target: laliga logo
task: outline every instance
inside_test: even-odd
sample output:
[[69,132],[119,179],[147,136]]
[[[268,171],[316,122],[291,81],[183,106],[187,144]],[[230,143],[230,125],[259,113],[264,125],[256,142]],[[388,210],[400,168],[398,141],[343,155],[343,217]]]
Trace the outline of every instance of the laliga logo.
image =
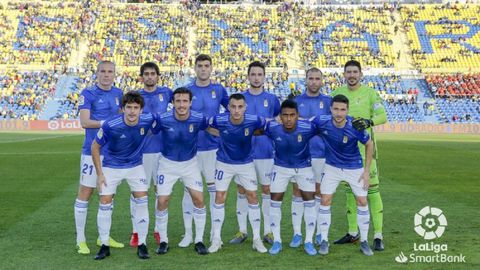
[[48,124],[48,128],[51,130],[56,130],[58,129],[60,125],[58,121],[49,121]]
[[447,225],[447,221],[445,216],[442,211],[438,208],[430,207],[431,206],[426,206],[416,213],[414,218],[415,232],[426,240],[430,240],[440,238],[443,234]]

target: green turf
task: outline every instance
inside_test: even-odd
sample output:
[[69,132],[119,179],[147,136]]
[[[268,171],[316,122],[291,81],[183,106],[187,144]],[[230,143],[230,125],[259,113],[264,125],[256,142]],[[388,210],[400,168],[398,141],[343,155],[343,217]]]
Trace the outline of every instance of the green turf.
[[[152,259],[145,261],[138,260],[133,249],[127,247],[120,250],[113,249],[111,257],[100,263],[92,259],[95,252],[97,198],[93,198],[90,204],[86,236],[93,255],[82,256],[75,253],[75,232],[73,216],[73,204],[78,186],[78,177],[81,135],[61,134],[0,133],[0,171],[2,187],[0,191],[0,269],[203,269],[243,269],[252,268],[293,269],[317,269],[327,267],[339,268],[380,269],[479,269],[480,262],[478,194],[480,194],[480,168],[478,164],[480,149],[480,136],[464,135],[436,135],[380,134],[379,141],[381,186],[385,212],[384,234],[386,250],[370,258],[363,256],[356,245],[332,246],[327,257],[309,257],[301,249],[295,250],[288,247],[291,236],[290,199],[286,199],[283,208],[283,231],[284,251],[278,256],[262,255],[251,251],[251,239],[239,246],[226,245],[219,253],[201,257],[193,253],[193,248],[183,249],[176,247],[183,232],[183,228],[180,208],[182,187],[177,183],[169,211],[170,219],[169,226],[170,252],[163,256],[154,255],[153,237],[149,236]],[[456,255],[460,253],[466,256],[466,264],[417,263],[399,264],[393,259],[401,252],[407,255],[413,252],[413,244],[427,243],[413,231],[413,219],[415,212],[428,205],[443,209],[448,221],[448,226],[443,236],[433,242],[449,244],[447,254]],[[127,244],[131,227],[128,210],[128,187],[124,184],[120,187],[116,201],[111,235],[116,239]],[[333,222],[330,234],[331,240],[344,235],[346,227],[343,191],[339,190],[333,204]],[[231,188],[227,205],[226,219],[222,236],[225,243],[236,232],[235,201],[235,191]],[[420,255],[433,255],[433,252],[414,252]],[[153,211],[149,227],[153,228]],[[209,231],[209,222],[207,222],[206,237]]]

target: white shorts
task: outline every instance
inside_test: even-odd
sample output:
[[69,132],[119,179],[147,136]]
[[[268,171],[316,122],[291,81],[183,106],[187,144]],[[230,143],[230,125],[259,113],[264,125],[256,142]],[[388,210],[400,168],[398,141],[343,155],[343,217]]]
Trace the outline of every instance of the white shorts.
[[203,186],[202,177],[198,165],[197,156],[189,160],[180,162],[170,160],[165,157],[161,157],[158,168],[157,178],[155,183],[157,188],[157,196],[167,196],[171,195],[173,187],[177,180],[181,178],[181,179],[185,186],[191,189],[203,192]]
[[[96,188],[97,178],[95,167],[93,163],[92,156],[90,155],[86,155],[82,154],[81,156],[80,165],[80,178],[79,180],[80,184],[87,187]],[[103,160],[103,156],[100,156],[101,160],[102,162]]]
[[116,193],[117,186],[121,184],[123,179],[126,179],[131,191],[134,192],[144,192],[148,191],[149,184],[145,177],[145,171],[143,165],[141,165],[131,168],[121,168],[123,169],[103,167],[103,172],[105,177],[106,185],[101,186],[101,192],[98,193],[101,195],[111,195]]
[[157,176],[158,166],[161,153],[147,153],[143,154],[143,164],[145,171],[146,179],[149,185],[151,184],[151,180],[153,179],[154,183],[155,183]]
[[205,179],[206,183],[214,183],[215,181],[215,175],[216,155],[217,149],[206,151],[201,151],[197,152],[197,154],[198,162],[201,173]]
[[256,172],[257,180],[258,178],[258,183],[262,185],[270,185],[271,180],[270,178],[270,174],[271,174],[274,161],[273,159],[255,159],[254,162]]
[[227,191],[230,183],[233,177],[235,177],[235,182],[243,187],[249,191],[257,191],[257,185],[255,167],[253,162],[245,164],[229,164],[218,161],[216,162],[215,181],[216,191]]
[[347,182],[350,186],[353,192],[357,196],[367,196],[368,190],[364,190],[362,187],[363,183],[358,181],[359,180],[364,169],[363,168],[357,169],[343,169],[339,168],[326,164],[325,167],[325,171],[322,180],[320,189],[322,194],[334,194],[339,184],[343,181]]
[[271,176],[270,193],[284,193],[286,190],[289,182],[296,182],[298,185],[301,191],[311,192],[315,192],[315,182],[314,175],[313,171],[311,167],[301,168],[297,169],[281,167],[281,166],[274,165],[272,171]]
[[316,182],[316,183],[320,184],[324,173],[325,163],[325,158],[312,158],[311,161],[312,167],[314,174]]

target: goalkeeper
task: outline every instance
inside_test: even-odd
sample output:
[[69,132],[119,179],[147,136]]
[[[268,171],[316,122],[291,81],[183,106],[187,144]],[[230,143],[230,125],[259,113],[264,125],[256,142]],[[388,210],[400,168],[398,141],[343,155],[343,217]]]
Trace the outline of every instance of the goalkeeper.
[[[384,250],[382,230],[383,226],[383,205],[379,190],[379,178],[377,166],[377,149],[372,127],[386,123],[387,119],[385,110],[380,97],[377,91],[361,84],[362,74],[360,62],[353,60],[349,60],[344,67],[344,77],[347,84],[335,90],[330,94],[333,96],[341,94],[346,96],[350,102],[349,115],[355,118],[352,123],[355,128],[359,130],[366,129],[370,135],[375,145],[373,158],[370,168],[370,185],[367,196],[374,230],[374,236],[373,249],[379,251]],[[355,198],[350,187],[345,185],[347,201],[347,210],[348,232],[345,236],[333,243],[338,244],[352,243],[357,242],[359,238],[357,221],[356,204]],[[359,145],[360,151],[363,158],[365,158],[365,146]]]

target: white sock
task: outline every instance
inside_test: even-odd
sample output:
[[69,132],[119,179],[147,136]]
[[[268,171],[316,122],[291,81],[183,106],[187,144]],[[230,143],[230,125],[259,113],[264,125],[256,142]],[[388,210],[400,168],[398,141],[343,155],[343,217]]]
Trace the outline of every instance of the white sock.
[[84,201],[77,199],[76,199],[74,207],[74,213],[76,229],[77,240],[76,240],[78,245],[81,242],[86,242],[85,231],[86,223],[88,208],[88,201]]
[[247,232],[247,216],[249,212],[248,209],[248,203],[245,194],[243,194],[237,193],[237,201],[236,205],[237,209],[236,215],[237,213],[237,219],[239,227],[239,231],[246,234]]
[[282,201],[277,201],[271,200],[270,203],[270,212],[271,226],[271,230],[273,233],[274,241],[282,243],[281,239],[281,235],[280,231],[281,227],[281,214],[282,216],[281,209]]
[[213,211],[212,210],[213,224],[212,223],[213,231],[213,239],[217,239],[221,240],[221,232],[224,221],[225,215],[225,211],[224,204],[214,204]]
[[156,228],[158,228],[158,231],[161,238],[161,242],[165,242],[168,243],[168,236],[167,232],[168,220],[168,209],[166,209],[162,211],[156,210],[155,217],[156,215]]
[[133,195],[134,194],[130,194],[130,209],[132,225],[132,233],[137,233],[135,218],[135,199]]
[[270,195],[268,194],[262,194],[262,208],[264,228],[264,235],[266,235],[269,233],[271,233],[270,214]]
[[320,223],[320,230],[322,237],[322,241],[324,240],[328,242],[328,237],[329,229],[331,222],[331,211],[330,206],[326,206],[320,205],[317,218],[317,222]]
[[144,244],[146,244],[146,239],[148,231],[149,224],[148,201],[148,196],[143,196],[145,197],[136,198],[135,201],[135,227],[137,228],[138,236],[138,243],[139,245]]
[[313,200],[309,200],[311,201],[304,201],[304,218],[306,227],[305,228],[306,234],[305,241],[306,243],[311,242],[312,242],[314,231],[315,231],[316,215],[315,201]]
[[205,207],[201,208],[198,208],[194,206],[193,213],[193,217],[195,224],[195,243],[202,242],[203,242],[203,237],[205,228],[206,220],[206,209]]
[[[321,204],[321,197],[315,196],[315,201],[316,213],[318,214],[319,209]],[[320,224],[317,220],[316,225],[316,235],[320,235],[321,233]],[[318,220],[318,217],[317,218]]]
[[[216,188],[214,183],[207,183],[207,189],[209,193],[209,212],[212,213],[215,202],[216,192]],[[212,236],[213,232],[213,226],[211,226],[210,236]],[[214,215],[210,214],[211,216],[211,224],[213,224],[213,216]]]
[[367,241],[368,237],[368,233],[370,220],[370,215],[368,205],[366,206],[357,206],[357,220],[360,233],[360,241],[363,242],[363,241]]
[[100,202],[97,217],[97,223],[99,235],[101,241],[103,245],[109,246],[109,237],[111,225],[111,218],[113,210],[113,203],[107,204],[101,204]]
[[292,220],[293,230],[295,235],[302,235],[301,230],[302,219],[304,210],[304,203],[302,198],[300,197],[292,196],[292,203],[291,210]]
[[185,187],[182,201],[183,221],[184,221],[185,235],[192,235],[192,230],[193,214],[192,216],[194,206],[189,192],[187,188]]
[[253,235],[253,240],[260,239],[260,234],[261,218],[260,207],[258,203],[256,204],[248,204],[248,216],[252,229]]
[[[154,213],[155,213],[157,209],[158,203],[158,198],[157,194],[155,194],[155,198]],[[154,232],[157,232],[158,234],[158,229],[156,225],[156,221],[154,224]]]

